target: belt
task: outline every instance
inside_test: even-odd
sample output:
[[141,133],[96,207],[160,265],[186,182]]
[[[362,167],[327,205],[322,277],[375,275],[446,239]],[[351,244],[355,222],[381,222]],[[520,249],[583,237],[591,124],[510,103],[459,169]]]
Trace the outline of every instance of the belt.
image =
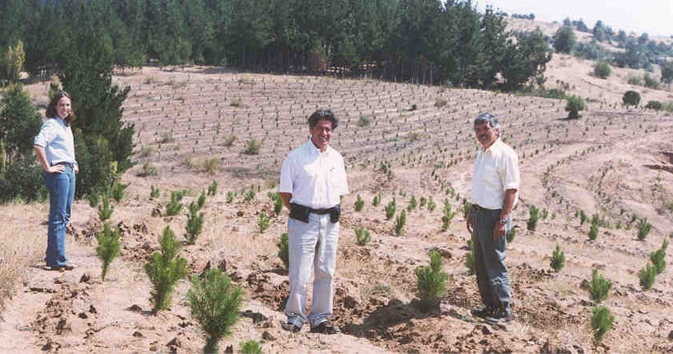
[[322,215],[329,214],[334,208],[335,207],[328,208],[324,208],[316,209],[301,205],[300,204],[292,203],[294,205],[300,207],[298,208],[303,208],[307,210],[311,213]]
[[484,211],[497,210],[501,210],[499,209],[491,209],[482,207],[477,204],[472,204],[472,206],[475,210],[480,211]]
[[63,165],[67,167],[73,168],[75,164],[70,162],[60,161],[62,162],[53,163],[52,166],[61,165]]

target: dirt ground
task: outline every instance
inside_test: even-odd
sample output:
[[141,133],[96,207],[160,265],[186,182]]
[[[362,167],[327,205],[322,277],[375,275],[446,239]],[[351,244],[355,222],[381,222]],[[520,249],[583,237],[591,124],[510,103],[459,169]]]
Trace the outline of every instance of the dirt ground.
[[[125,198],[116,205],[110,223],[122,230],[123,250],[102,282],[94,234],[102,229],[96,210],[83,200],[76,203],[67,241],[68,255],[79,267],[71,272],[49,272],[38,268],[46,231],[46,204],[0,206],[3,224],[13,225],[0,231],[4,248],[26,253],[15,267],[21,274],[5,302],[0,323],[0,352],[197,352],[204,346],[204,336],[186,304],[187,279],[178,283],[170,310],[152,314],[149,300],[151,285],[142,268],[158,245],[157,238],[167,224],[183,239],[187,215],[164,217],[171,190],[187,189],[186,205],[216,180],[219,193],[206,199],[204,230],[195,245],[185,245],[180,252],[194,275],[214,265],[227,272],[246,294],[240,320],[220,345],[222,350],[238,351],[243,340],[260,341],[264,352],[359,353],[396,352],[545,352],[568,353],[603,352],[673,352],[673,278],[669,269],[657,276],[653,289],[646,291],[639,286],[638,272],[673,229],[673,163],[672,118],[662,113],[621,107],[620,102],[628,72],[616,69],[607,81],[590,77],[591,62],[557,55],[549,66],[549,82],[568,81],[574,93],[593,99],[580,120],[565,120],[564,101],[486,92],[356,80],[222,72],[213,68],[144,69],[117,75],[116,82],[132,86],[123,117],[136,125],[134,166],[122,176],[128,185]],[[334,322],[343,332],[329,337],[304,331],[292,335],[279,328],[289,284],[275,246],[286,227],[287,211],[272,217],[270,227],[261,234],[256,227],[259,213],[274,214],[269,194],[276,191],[279,166],[287,152],[304,142],[308,131],[304,119],[318,106],[331,106],[342,119],[331,144],[346,157],[351,194],[345,197],[337,266]],[[469,315],[471,307],[480,304],[475,279],[465,266],[468,236],[461,208],[471,184],[471,166],[477,146],[469,120],[485,109],[500,115],[505,139],[519,152],[522,174],[520,201],[514,212],[515,236],[506,262],[511,272],[515,321],[505,326],[491,326]],[[448,291],[434,311],[422,311],[418,304],[414,268],[429,264],[428,251],[438,249],[450,278]],[[615,314],[614,327],[599,346],[594,346],[589,323],[593,304],[583,283],[594,268],[614,283],[605,305]],[[411,197],[433,199],[438,209],[418,208],[409,211],[403,236],[394,236],[394,220],[386,220],[383,207],[395,197],[399,210],[408,206]],[[595,242],[588,239],[588,223],[580,224],[578,211],[606,219]],[[549,268],[550,257],[557,243],[566,254],[566,266],[558,273]],[[548,213],[534,231],[527,230],[526,223],[532,204]],[[652,230],[643,242],[637,239],[634,215],[652,223]],[[449,228],[442,232],[441,211],[446,200],[457,212]],[[362,226],[371,231],[372,241],[363,247],[356,244],[354,230]],[[643,91],[643,100],[671,100],[670,91]],[[48,82],[30,86],[36,102],[43,102]],[[262,143],[258,156],[243,153],[252,139]],[[6,240],[19,234],[29,244],[8,245]],[[366,201],[362,212],[356,212],[353,206],[358,194]],[[150,198],[150,185],[161,189],[161,197]],[[390,163],[390,177],[380,168],[384,162]],[[374,207],[371,199],[380,194],[381,205]],[[250,201],[243,196],[251,189],[257,192]],[[143,177],[154,166],[157,174]]]

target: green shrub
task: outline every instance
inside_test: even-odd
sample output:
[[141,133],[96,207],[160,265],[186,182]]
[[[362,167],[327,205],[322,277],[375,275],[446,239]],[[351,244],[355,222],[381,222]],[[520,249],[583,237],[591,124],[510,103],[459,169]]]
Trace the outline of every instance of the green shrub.
[[240,343],[241,348],[240,350],[241,354],[263,354],[261,345],[257,342],[253,340],[249,340],[244,342]]
[[656,274],[660,274],[665,270],[666,266],[666,259],[665,261],[666,251],[663,249],[658,249],[657,251],[651,252],[649,256],[652,263],[656,271]]
[[585,223],[588,219],[587,215],[585,214],[583,210],[581,211],[580,212],[580,225],[584,225],[582,224]]
[[180,201],[182,199],[181,194],[179,191],[175,191],[171,192],[171,200],[166,206],[166,215],[169,216],[174,216],[179,214],[182,209],[183,205]]
[[447,198],[444,201],[444,206],[442,220],[442,230],[444,231],[448,229],[449,228],[453,218],[455,217],[456,212],[452,210],[452,206]]
[[404,229],[406,222],[406,214],[405,210],[402,210],[398,216],[396,218],[395,227],[394,225],[395,233],[395,234],[399,236],[403,234],[404,233]]
[[108,190],[107,189],[103,192],[102,197],[102,203],[98,208],[98,214],[101,221],[105,221],[109,219],[111,216],[114,210],[114,208],[110,203]]
[[516,234],[516,230],[515,228],[511,228],[507,234],[506,233],[506,237],[507,243],[512,243],[515,238]]
[[462,208],[463,215],[464,219],[468,220],[466,219],[468,218],[471,208],[472,210],[472,205],[470,202],[464,201]]
[[151,198],[155,199],[160,197],[160,189],[151,185],[151,189],[150,196]]
[[565,109],[565,111],[569,112],[568,117],[572,119],[576,119],[580,117],[579,112],[586,109],[586,104],[584,100],[579,96],[574,95],[567,98],[567,103]]
[[650,75],[651,74],[646,73],[643,78],[644,80],[644,86],[648,88],[655,89],[657,90],[660,89],[660,82]]
[[599,62],[594,65],[594,74],[595,76],[600,78],[605,79],[611,74],[611,69],[609,64],[605,62]]
[[427,204],[427,209],[429,212],[433,212],[436,208],[436,204],[432,197],[429,197]]
[[203,190],[199,197],[197,201],[197,205],[199,210],[203,208],[205,205],[206,198],[206,194]]
[[419,208],[421,209],[426,206],[428,201],[427,198],[423,197],[421,197],[419,201]]
[[590,240],[594,240],[597,238],[598,234],[598,230],[599,228],[598,223],[592,221],[589,232],[589,236]]
[[359,227],[355,228],[356,243],[361,246],[363,246],[370,242],[371,238],[370,231],[366,229]]
[[125,190],[128,186],[128,184],[123,184],[119,181],[115,181],[112,186],[111,190],[113,199],[117,202],[120,202],[123,198],[125,194]]
[[92,208],[96,208],[99,204],[100,202],[100,195],[97,193],[93,191],[91,193],[87,194],[86,198]]
[[281,260],[285,268],[285,269],[289,269],[289,241],[288,234],[284,232],[281,236],[279,241],[277,245],[279,249],[278,254],[278,256]]
[[396,209],[396,202],[394,197],[387,205],[384,209],[385,209],[386,219],[389,220],[395,215]]
[[640,219],[637,225],[638,231],[637,237],[640,241],[644,240],[649,233],[652,225],[647,221],[647,218],[644,218]]
[[559,245],[557,244],[555,249],[553,252],[551,262],[550,264],[551,268],[558,272],[564,267],[565,261],[565,256],[563,251],[561,250]]
[[600,344],[604,336],[612,327],[614,320],[614,316],[607,307],[601,306],[597,306],[592,309],[591,327],[593,332],[594,340],[596,344]]
[[442,271],[442,261],[440,253],[434,249],[429,252],[430,262],[430,266],[420,266],[415,269],[415,274],[417,278],[417,287],[420,298],[422,302],[428,301],[445,295],[449,277],[448,273]]
[[645,268],[642,268],[639,273],[639,280],[641,287],[645,290],[651,289],[655,281],[655,276],[656,278],[657,272],[656,267],[649,263],[648,263]]
[[643,78],[639,75],[630,75],[627,80],[628,84],[640,86],[644,85],[643,84]]
[[365,115],[361,115],[357,123],[358,127],[366,127],[370,125],[371,123],[371,117]]
[[372,202],[372,206],[377,207],[379,204],[380,206],[381,198],[382,198],[381,193],[378,193],[378,194],[374,196]]
[[271,218],[269,217],[264,213],[260,213],[258,217],[258,219],[257,224],[259,233],[263,233],[267,230],[271,223]]
[[231,333],[231,329],[239,318],[239,311],[243,301],[243,293],[241,289],[233,284],[228,275],[224,274],[217,268],[210,268],[205,274],[203,278],[196,275],[191,278],[192,285],[187,294],[187,302],[190,307],[193,318],[200,324],[202,329],[207,335],[206,343],[204,349],[204,353],[217,353],[220,339]]
[[253,187],[251,187],[251,189],[246,192],[243,196],[244,202],[250,202],[254,200],[256,195],[256,193]]
[[230,191],[226,193],[226,203],[230,204],[232,203],[235,196],[235,193]]
[[198,237],[202,233],[204,221],[204,212],[199,213],[199,206],[193,202],[189,205],[188,221],[185,228],[186,230],[186,239],[188,244],[193,245]]
[[247,142],[246,147],[244,151],[245,154],[252,155],[258,155],[260,151],[261,147],[261,142],[255,139],[252,139]]
[[469,251],[466,256],[465,266],[468,268],[470,274],[474,274],[475,270],[474,265],[474,247],[472,243],[468,242]]
[[354,207],[356,212],[360,212],[363,209],[364,205],[364,201],[358,193],[357,197],[356,202],[355,200]]
[[663,109],[663,104],[659,101],[648,101],[647,105],[645,107],[646,109],[650,109],[658,111],[662,109]]
[[540,213],[538,208],[534,205],[532,205],[529,210],[529,218],[527,222],[527,229],[531,231],[535,231],[536,229],[537,223],[540,217]]
[[622,101],[625,106],[636,106],[640,103],[641,97],[639,93],[635,91],[631,90],[625,92],[622,98]]
[[211,175],[216,173],[219,169],[219,163],[217,158],[209,158],[204,161],[204,168],[207,173],[211,174]]
[[411,211],[417,207],[418,203],[416,197],[413,195],[412,195],[409,202],[407,209],[409,211]]
[[208,188],[208,193],[206,193],[210,196],[213,196],[217,194],[218,181],[214,180],[213,181],[209,187]]
[[101,277],[104,282],[111,263],[120,253],[121,248],[120,231],[118,228],[112,233],[109,222],[105,222],[103,231],[96,234],[96,238],[98,242],[98,246],[95,251],[102,262],[102,268]]
[[153,286],[150,301],[153,305],[153,312],[169,308],[173,289],[177,281],[185,277],[188,273],[187,262],[184,258],[176,256],[179,250],[179,244],[173,232],[167,225],[160,237],[159,236],[160,251],[155,251],[150,257],[149,261],[145,266],[145,270]]
[[607,298],[612,285],[611,281],[606,279],[601,275],[599,274],[597,269],[592,269],[592,277],[588,288],[590,295],[591,299],[596,302],[601,302]]
[[284,204],[283,200],[279,194],[278,193],[274,193],[272,199],[274,203],[274,212],[278,217],[282,211]]

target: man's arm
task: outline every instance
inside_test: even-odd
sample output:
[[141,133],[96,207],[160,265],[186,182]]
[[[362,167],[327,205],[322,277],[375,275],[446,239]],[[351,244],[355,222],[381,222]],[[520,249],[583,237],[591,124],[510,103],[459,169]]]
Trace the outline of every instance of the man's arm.
[[[506,189],[503,203],[499,217],[499,219],[505,219],[509,218],[511,212],[513,207],[514,203],[516,197],[517,189]],[[499,237],[504,236],[506,231],[505,224],[501,224],[498,220],[495,227],[493,237],[496,241]]]
[[292,197],[292,193],[282,192],[280,192],[278,193],[283,201],[283,203],[288,210],[291,210],[291,206],[290,201]]

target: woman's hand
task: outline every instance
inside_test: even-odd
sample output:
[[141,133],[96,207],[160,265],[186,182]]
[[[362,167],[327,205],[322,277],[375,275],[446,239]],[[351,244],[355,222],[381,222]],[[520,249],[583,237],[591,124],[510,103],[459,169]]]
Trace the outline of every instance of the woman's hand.
[[61,173],[65,170],[65,166],[63,165],[55,165],[48,167],[49,168],[45,171],[48,173]]

